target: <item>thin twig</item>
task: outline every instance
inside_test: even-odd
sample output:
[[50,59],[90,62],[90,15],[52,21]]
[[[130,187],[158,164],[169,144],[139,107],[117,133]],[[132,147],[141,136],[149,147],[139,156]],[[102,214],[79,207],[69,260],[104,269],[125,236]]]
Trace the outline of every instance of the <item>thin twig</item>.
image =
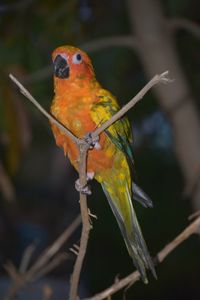
[[88,52],[94,52],[98,50],[98,51],[106,48],[119,46],[120,47],[126,47],[136,49],[138,48],[138,42],[136,38],[134,40],[133,36],[129,35],[121,35],[117,36],[110,36],[105,38],[101,38],[93,40],[81,45],[80,48]]
[[39,270],[31,277],[30,281],[32,282],[38,280],[40,278],[53,270],[64,261],[68,258],[68,255],[65,253],[60,253],[56,255],[55,256],[46,266],[45,266]]
[[[18,271],[12,263],[7,263],[4,267],[7,271],[12,279],[12,283],[7,292],[7,294],[4,300],[13,300],[26,283],[35,281],[37,279],[53,269],[57,266],[64,260],[67,258],[66,253],[56,254],[59,250],[81,223],[81,219],[80,214],[63,233],[54,241],[52,245],[47,248],[33,265],[27,270],[27,266],[31,257],[32,251],[31,246],[29,246],[27,252],[26,250],[22,259],[20,270]],[[28,259],[26,258],[28,254]]]
[[13,280],[13,281],[18,282],[23,281],[21,274],[19,274],[18,270],[16,268],[13,264],[13,263],[9,261],[10,262],[7,262],[4,266],[4,268]]
[[[80,275],[84,258],[86,253],[89,236],[89,233],[91,228],[89,220],[88,210],[87,203],[87,196],[84,194],[80,192],[80,206],[83,226],[81,235],[80,246],[77,258],[75,263],[73,272],[71,280],[70,291],[70,295],[68,299],[73,300],[77,299],[78,291],[78,287]],[[79,146],[79,182],[81,186],[85,186],[87,183],[86,169],[87,159],[87,153],[89,149],[89,145],[85,143],[80,143]]]
[[194,219],[195,219],[200,216],[200,210],[199,210],[195,212],[190,215],[189,214],[188,220],[191,221]]
[[156,257],[158,262],[161,263],[174,249],[187,239],[193,234],[197,234],[199,233],[200,221],[200,217],[198,217],[198,218],[182,231],[173,241],[168,244],[158,253]]
[[8,262],[4,267],[6,271],[7,271],[10,276],[12,280],[12,283],[9,288],[4,299],[5,300],[12,300],[16,298],[16,296],[20,290],[25,284],[25,282],[24,277],[20,274],[12,263]]
[[188,32],[196,37],[196,38],[200,38],[200,28],[199,24],[196,23],[188,19],[182,18],[173,18],[175,19],[171,19],[168,23],[169,29],[175,32],[182,29]]
[[78,256],[78,251],[71,247],[71,248],[68,249],[77,256]]
[[[199,232],[198,231],[200,226],[200,217],[199,217],[187,227],[173,240],[162,249],[157,255],[155,259],[156,262],[159,263],[163,262],[164,259],[178,246],[192,235]],[[138,271],[136,271],[115,283],[108,288],[92,297],[83,300],[101,300],[106,298],[112,295],[130,284],[134,284],[135,283],[140,279],[140,275]]]
[[56,125],[60,129],[77,143],[78,143],[79,139],[68,129],[61,123],[44,109],[29,92],[17,79],[16,77],[11,74],[9,74],[10,79],[17,85],[20,90],[20,91],[28,100],[32,102],[32,103],[47,119],[52,123]]
[[137,95],[133,98],[115,114],[107,121],[105,122],[92,133],[92,137],[94,138],[99,136],[100,132],[101,133],[115,122],[118,120],[128,112],[138,101],[142,99],[147,92],[154,86],[159,83],[168,83],[172,81],[172,80],[167,77],[169,73],[169,71],[166,71],[161,74],[157,75],[156,75],[143,87]]
[[[166,71],[162,73],[154,76],[140,91],[136,96],[132,99],[122,108],[107,121],[104,123],[92,133],[92,138],[98,137],[100,133],[101,133],[115,122],[118,120],[132,108],[138,101],[142,99],[147,92],[154,86],[159,83],[168,83],[172,81],[167,77],[170,71]],[[38,108],[39,111],[50,121],[59,127],[64,133],[70,137],[78,144],[80,141],[74,134],[55,118],[46,111],[36,100],[28,91],[16,78],[16,77],[11,74],[9,74],[10,79],[19,87],[21,93]]]
[[41,255],[36,262],[29,270],[28,275],[30,278],[40,269],[44,267],[48,262],[60,249],[63,245],[77,228],[81,223],[81,216],[79,215],[61,235],[54,241],[52,245],[47,248]]
[[25,250],[23,256],[22,254],[22,258],[19,268],[19,272],[23,274],[24,273],[25,273],[28,268],[30,261],[34,252],[36,248],[36,245],[34,244],[32,244],[28,246]]

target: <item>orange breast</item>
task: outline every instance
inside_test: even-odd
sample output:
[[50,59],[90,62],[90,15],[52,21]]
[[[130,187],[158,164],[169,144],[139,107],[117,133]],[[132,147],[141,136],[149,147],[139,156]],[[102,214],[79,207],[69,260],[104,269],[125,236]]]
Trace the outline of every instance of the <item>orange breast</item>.
[[[102,133],[100,136],[99,145],[100,143],[100,149],[92,149],[88,151],[87,168],[87,172],[95,172],[93,173],[98,174],[100,173],[104,170],[112,168],[114,159],[113,158],[115,154],[116,150],[115,146],[112,144],[105,134],[106,133]],[[76,145],[73,140],[60,131],[55,125],[52,125],[52,129],[56,140],[56,142],[59,147],[63,148],[64,152],[69,158],[74,167],[78,170],[78,165],[77,161],[78,157],[78,149]]]
[[[51,107],[51,111],[55,117],[79,138],[83,138],[86,134],[95,130],[97,126],[91,118],[90,109],[91,111],[92,100],[94,103],[95,95],[87,92],[89,91],[83,91],[76,94],[72,93],[65,93],[66,97],[60,97],[56,96]],[[94,149],[88,151],[87,167],[87,171],[90,172],[98,173],[104,170],[112,167],[113,163],[113,156],[115,155],[116,149],[114,145],[109,140],[105,133],[101,133],[99,142],[100,146],[100,150]],[[78,158],[78,150],[76,144],[69,137],[64,134],[54,125],[52,125],[52,129],[56,140],[57,145],[63,148],[65,155],[67,155],[72,163],[77,170],[78,168],[77,160]]]

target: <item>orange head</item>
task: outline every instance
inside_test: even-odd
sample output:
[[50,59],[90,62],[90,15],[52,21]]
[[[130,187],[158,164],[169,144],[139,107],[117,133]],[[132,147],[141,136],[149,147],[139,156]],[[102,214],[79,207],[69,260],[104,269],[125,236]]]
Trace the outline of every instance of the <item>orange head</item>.
[[79,49],[72,46],[62,46],[55,49],[52,55],[53,64],[54,68],[54,77],[55,81],[63,81],[67,84],[68,83],[73,83],[78,80],[91,79],[95,77],[94,72],[91,61],[90,60],[87,54],[83,51]]

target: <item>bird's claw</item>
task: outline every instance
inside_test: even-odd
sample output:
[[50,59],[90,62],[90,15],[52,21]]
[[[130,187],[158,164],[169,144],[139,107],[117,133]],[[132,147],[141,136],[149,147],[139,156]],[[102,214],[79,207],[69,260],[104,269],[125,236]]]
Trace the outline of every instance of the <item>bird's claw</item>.
[[83,194],[87,195],[91,195],[92,193],[89,185],[87,184],[83,186],[81,185],[79,179],[77,179],[75,183],[75,187],[77,191]]
[[92,149],[98,147],[98,145],[100,146],[98,142],[99,141],[99,137],[98,136],[94,138],[92,135],[92,133],[87,133],[85,136],[85,141],[90,145],[90,149]]

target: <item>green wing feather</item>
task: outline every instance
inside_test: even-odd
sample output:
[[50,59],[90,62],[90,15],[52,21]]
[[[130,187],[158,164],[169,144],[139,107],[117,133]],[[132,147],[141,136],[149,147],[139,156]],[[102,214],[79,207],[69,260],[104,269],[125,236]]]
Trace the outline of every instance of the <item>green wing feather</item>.
[[[133,260],[133,262],[139,271],[145,283],[147,281],[145,268],[150,268],[155,278],[156,275],[153,264],[147,249],[146,244],[143,238],[141,230],[137,220],[135,212],[132,205],[131,195],[146,207],[152,207],[152,202],[140,188],[134,183],[132,183],[133,192],[128,189],[128,182],[129,178],[127,178],[122,181],[117,177],[117,171],[112,171],[114,176],[106,176],[105,181],[101,183],[109,203],[118,223],[126,244],[129,253]],[[119,157],[121,157],[120,151],[126,157],[130,167],[134,165],[133,154],[131,145],[132,143],[132,137],[129,123],[127,118],[123,117],[108,128],[106,131],[108,137],[116,147],[120,150]],[[119,110],[119,106],[114,96],[106,90],[100,89],[98,96],[98,100],[91,109],[91,115],[94,122],[99,126],[110,118]],[[112,190],[119,188],[117,187],[124,184],[124,190],[123,195],[120,191],[114,192]],[[130,173],[128,170],[127,177]]]
[[[134,164],[132,148],[131,145],[133,141],[129,122],[127,118],[123,117],[108,128],[106,132],[108,136],[117,147],[119,149],[125,153],[128,157],[133,165]],[[103,123],[111,118],[120,108],[115,97],[107,90],[101,89],[98,95],[97,94],[98,100],[93,106],[91,110],[93,120],[99,127]]]
[[[123,117],[108,128],[105,131],[110,140],[114,143],[117,148],[124,153],[127,159],[133,178],[135,173],[134,166],[134,162],[132,146],[133,142],[133,139],[129,122],[127,118]],[[120,108],[115,97],[108,91],[104,89],[100,89],[99,93],[97,95],[98,101],[92,106],[91,111],[91,115],[94,122],[99,126],[112,117]],[[132,188],[133,198],[145,207],[153,207],[152,201],[140,187],[134,182],[132,182]]]

